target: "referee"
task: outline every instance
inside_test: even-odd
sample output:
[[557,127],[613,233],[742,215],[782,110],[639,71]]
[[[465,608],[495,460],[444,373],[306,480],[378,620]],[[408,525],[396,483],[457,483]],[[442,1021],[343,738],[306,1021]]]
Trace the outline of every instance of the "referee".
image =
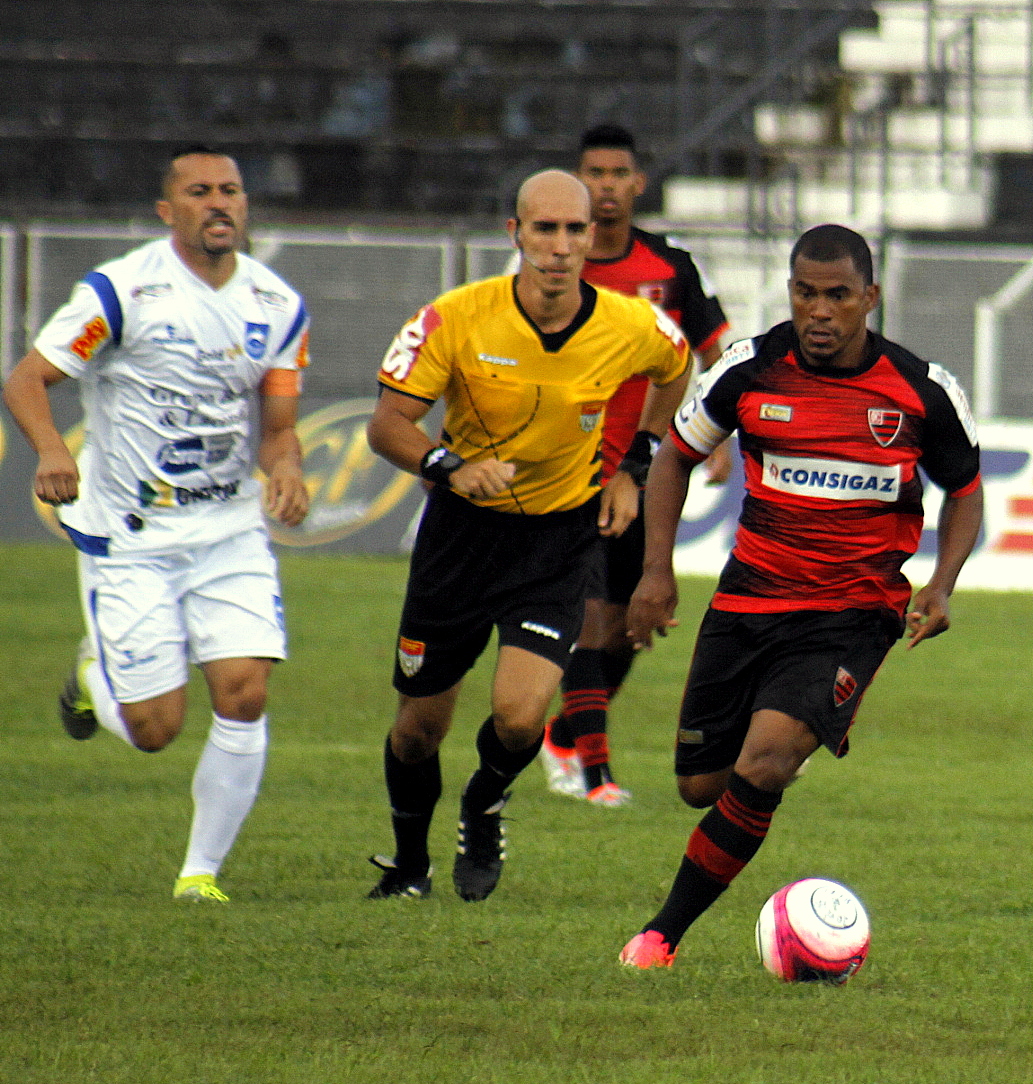
[[[539,753],[547,711],[581,627],[588,570],[600,536],[620,535],[638,513],[638,477],[684,394],[690,371],[688,344],[675,323],[648,302],[589,286],[579,278],[593,237],[588,190],[570,173],[548,169],[523,181],[507,230],[521,257],[519,272],[469,284],[441,296],[420,310],[389,346],[379,373],[381,394],[367,433],[372,449],[399,468],[424,477],[430,491],[413,551],[393,670],[399,705],[383,754],[396,852],[371,859],[383,874],[369,896],[422,898],[432,890],[428,832],[442,789],[439,748],[449,730],[462,681],[497,629],[499,647],[488,714],[475,739],[480,762],[462,792],[453,883],[463,900],[484,900],[497,886],[506,854],[502,813],[515,778]],[[602,422],[608,400],[623,382],[638,372],[652,381],[640,421],[641,439],[635,441],[615,479],[600,493]],[[446,404],[440,443],[434,444],[418,425],[438,398]]]

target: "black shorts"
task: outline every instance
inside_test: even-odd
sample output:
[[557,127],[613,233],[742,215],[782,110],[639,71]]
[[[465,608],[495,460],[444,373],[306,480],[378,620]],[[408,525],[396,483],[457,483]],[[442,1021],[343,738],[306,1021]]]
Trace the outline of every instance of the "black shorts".
[[837,758],[847,754],[848,735],[862,697],[904,626],[899,617],[892,612],[854,609],[836,612],[806,611],[777,614],[743,614],[709,609],[702,621],[682,703],[675,758],[675,773],[681,776],[710,773],[735,764],[754,713],[764,708],[780,711],[806,723],[820,740]]
[[454,686],[470,669],[488,644],[493,627],[498,629],[499,645],[517,646],[566,667],[582,623],[590,562],[598,537],[598,497],[571,511],[525,516],[481,508],[446,489],[435,487],[428,497],[412,555],[406,598],[402,610],[394,671],[394,688],[407,696],[432,696]]
[[600,537],[587,597],[603,600],[608,603],[627,606],[642,574],[645,542],[643,506],[643,500],[640,492],[639,503],[639,513],[621,536],[615,537],[604,536]]

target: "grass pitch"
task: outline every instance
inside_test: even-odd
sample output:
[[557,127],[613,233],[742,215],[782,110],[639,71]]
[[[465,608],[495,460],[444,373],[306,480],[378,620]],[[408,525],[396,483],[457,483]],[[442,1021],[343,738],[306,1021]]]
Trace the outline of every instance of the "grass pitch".
[[[951,632],[910,652],[897,646],[861,708],[850,756],[838,763],[822,751],[784,800],[765,847],[719,903],[690,931],[671,972],[630,973],[616,965],[617,951],[662,901],[697,814],[678,803],[671,774],[673,721],[708,581],[683,580],[682,626],[639,663],[612,711],[614,770],[636,799],[628,809],[598,809],[547,793],[537,764],[518,783],[509,809],[510,859],[498,891],[484,904],[464,904],[451,891],[450,871],[459,788],[474,765],[473,737],[486,712],[488,656],[469,678],[443,758],[445,792],[431,838],[438,871],[432,898],[419,902],[365,900],[377,874],[365,857],[392,848],[381,775],[381,749],[395,701],[388,679],[406,566],[403,561],[287,555],[281,561],[293,657],[275,672],[270,707],[272,742],[263,793],[222,875],[230,907],[175,905],[170,897],[188,826],[190,777],[207,729],[207,709],[198,684],[185,734],[159,756],[137,754],[105,734],[80,745],[63,736],[54,705],[80,635],[72,554],[64,546],[1,546],[0,804],[4,914],[0,943],[0,1081],[22,1084],[169,1084],[195,1080],[237,1084],[714,1084],[1015,1084],[1033,1080],[1029,939],[1033,906],[1029,856],[1033,835],[1030,635],[1033,595],[959,593]],[[763,900],[782,883],[811,874],[845,881],[864,899],[874,928],[870,960],[844,988],[781,985],[756,963],[752,927]]]

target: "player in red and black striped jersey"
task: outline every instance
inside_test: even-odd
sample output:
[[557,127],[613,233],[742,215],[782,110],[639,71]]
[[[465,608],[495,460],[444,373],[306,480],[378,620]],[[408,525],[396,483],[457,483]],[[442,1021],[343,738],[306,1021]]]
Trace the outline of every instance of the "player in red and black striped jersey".
[[[747,489],[734,545],[699,633],[680,714],[675,765],[680,795],[691,807],[711,806],[690,837],[678,874],[662,910],[623,948],[621,962],[640,968],[671,965],[685,930],[721,893],[759,849],[784,789],[819,745],[843,757],[859,702],[894,641],[907,629],[911,647],[949,628],[949,595],[981,528],[982,502],[978,440],[964,394],[952,375],[867,329],[866,318],[878,302],[870,251],[860,235],[839,225],[810,229],[798,240],[790,260],[791,321],[729,348],[679,412],[654,461],[646,492],[646,553],[644,571],[629,608],[629,637],[642,648],[672,627],[677,595],[671,559],[689,474],[730,431],[738,431]],[[918,467],[946,493],[939,521],[937,558],[930,582],[913,596],[901,568],[918,547],[923,526],[922,479]]]
[[[639,166],[632,134],[617,125],[600,125],[583,133],[577,174],[589,190],[596,235],[581,277],[586,281],[627,295],[644,297],[663,308],[680,326],[705,370],[721,356],[720,338],[729,325],[713,289],[689,252],[666,238],[631,224],[636,200],[644,190],[647,178]],[[641,515],[621,537],[601,540],[600,568],[587,602],[584,628],[563,679],[563,710],[549,722],[542,757],[551,789],[604,806],[620,806],[631,796],[614,783],[610,767],[607,719],[609,703],[622,684],[635,657],[625,634],[627,605],[641,572],[644,537]],[[603,480],[608,482],[634,445],[647,453],[641,472],[644,477],[655,439],[637,432],[649,379],[636,376],[625,382],[608,402],[603,429]],[[727,444],[718,448],[707,467],[713,482],[725,482],[731,469]]]

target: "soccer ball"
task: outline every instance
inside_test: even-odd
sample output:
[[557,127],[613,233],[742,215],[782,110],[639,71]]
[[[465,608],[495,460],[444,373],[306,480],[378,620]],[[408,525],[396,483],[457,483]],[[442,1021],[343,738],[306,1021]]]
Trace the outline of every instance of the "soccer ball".
[[785,886],[772,895],[763,906],[756,924],[756,945],[761,962],[767,970],[785,982],[821,981],[838,985],[845,983],[864,963],[870,943],[870,927],[868,917],[860,901],[848,888],[834,881],[818,878],[806,878]]

